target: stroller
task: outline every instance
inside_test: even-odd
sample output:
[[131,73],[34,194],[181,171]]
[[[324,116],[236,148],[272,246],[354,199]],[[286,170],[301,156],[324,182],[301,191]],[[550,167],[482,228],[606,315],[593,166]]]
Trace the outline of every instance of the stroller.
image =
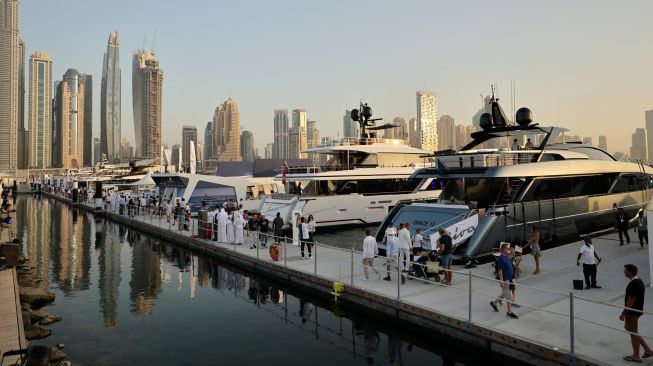
[[438,251],[434,250],[427,252],[421,255],[416,258],[411,270],[412,275],[417,278],[422,278],[425,280],[432,278],[436,282],[440,282],[440,274],[444,272],[440,269],[440,265]]

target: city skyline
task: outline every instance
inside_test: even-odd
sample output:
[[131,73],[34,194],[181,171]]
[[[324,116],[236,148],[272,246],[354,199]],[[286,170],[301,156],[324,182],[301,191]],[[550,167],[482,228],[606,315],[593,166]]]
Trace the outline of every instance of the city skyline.
[[[478,106],[478,93],[489,94],[489,84],[495,83],[506,107],[510,105],[509,81],[516,80],[516,107],[528,106],[539,123],[562,125],[583,136],[593,135],[598,122],[603,134],[611,136],[611,151],[628,151],[631,131],[643,125],[642,111],[653,107],[652,75],[645,71],[653,56],[642,34],[650,34],[651,26],[644,15],[653,9],[653,4],[641,1],[618,7],[609,2],[577,3],[553,2],[536,5],[526,20],[513,15],[528,6],[517,2],[494,4],[476,3],[474,13],[469,13],[468,6],[422,2],[407,5],[391,4],[371,8],[362,3],[337,2],[319,5],[285,2],[264,11],[257,11],[246,4],[219,5],[200,1],[193,12],[185,11],[181,14],[163,11],[156,17],[140,17],[152,4],[118,1],[114,4],[122,16],[90,17],[63,26],[58,21],[72,7],[89,5],[73,0],[65,7],[55,2],[43,4],[21,1],[20,34],[27,43],[27,55],[40,48],[50,54],[54,63],[54,75],[61,75],[68,68],[76,68],[97,75],[103,66],[98,63],[107,34],[114,30],[120,31],[123,45],[131,49],[153,45],[152,33],[157,32],[156,51],[165,64],[169,80],[164,91],[163,129],[180,130],[183,124],[198,124],[210,117],[215,104],[230,95],[239,102],[243,122],[256,134],[272,134],[271,114],[273,110],[295,105],[303,105],[313,118],[322,122],[321,133],[326,136],[337,136],[343,109],[355,107],[362,98],[375,108],[375,115],[389,120],[398,116],[408,119],[415,117],[413,92],[428,88],[439,93],[439,115],[449,114],[458,121],[469,123]],[[395,53],[411,55],[419,49],[420,57],[404,57],[402,62],[378,60],[370,67],[366,58],[337,56],[360,47],[363,39],[365,51],[375,54]],[[370,12],[363,22],[370,27],[351,27],[324,32],[334,19],[341,19],[341,10]],[[211,65],[215,52],[202,45],[222,38],[221,34],[228,34],[224,47],[236,50],[218,69]],[[290,49],[277,49],[275,39],[304,44],[312,62],[295,59]],[[122,103],[122,133],[135,141],[130,103]],[[313,16],[301,21],[307,31],[301,32],[279,20],[293,19],[309,10]],[[487,19],[494,19],[491,26],[495,41],[477,36],[487,32]],[[173,22],[184,22],[187,28],[180,33],[168,26]],[[179,133],[163,138],[167,146],[179,142]],[[218,7],[221,21],[215,26],[209,19]],[[377,26],[384,21],[399,22],[398,26],[387,29]],[[520,52],[529,62],[503,56]],[[99,136],[99,118],[96,114],[93,138]],[[56,28],[60,34],[56,37],[40,30]],[[193,54],[194,67],[187,68],[187,54]],[[123,98],[131,99],[130,90],[123,88]],[[259,138],[256,143],[259,148],[270,142]],[[556,29],[550,28],[550,18],[556,18]],[[326,24],[316,28],[311,25],[318,20]],[[595,103],[607,95],[611,102]],[[255,55],[267,54],[265,62]],[[454,14],[467,14],[462,21]],[[453,24],[458,30],[454,33],[448,31]],[[448,57],[442,57],[441,50],[447,50]],[[578,33],[579,21],[585,25]],[[611,27],[604,26],[609,18]]]

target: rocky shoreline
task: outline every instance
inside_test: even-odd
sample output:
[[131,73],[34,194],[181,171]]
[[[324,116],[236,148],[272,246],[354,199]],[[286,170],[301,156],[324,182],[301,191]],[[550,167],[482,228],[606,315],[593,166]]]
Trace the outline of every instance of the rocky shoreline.
[[[19,290],[22,316],[25,334],[25,338],[29,341],[43,339],[52,335],[52,330],[44,327],[62,321],[62,318],[48,313],[44,308],[55,300],[55,294],[41,286],[41,281],[35,278],[34,273],[35,267],[29,264],[29,258],[24,257],[20,257],[16,266],[17,280],[19,286]],[[70,361],[65,361],[66,355],[63,351],[64,344],[58,344],[50,347],[50,360],[52,365],[67,366],[71,365]]]

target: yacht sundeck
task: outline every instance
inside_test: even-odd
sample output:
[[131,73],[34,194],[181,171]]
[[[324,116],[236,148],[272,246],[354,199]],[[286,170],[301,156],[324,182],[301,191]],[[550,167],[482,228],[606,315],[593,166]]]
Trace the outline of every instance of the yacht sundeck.
[[439,199],[432,203],[409,203],[397,205],[384,220],[377,233],[377,241],[381,242],[386,228],[390,222],[395,224],[409,222],[413,231],[420,228],[424,237],[429,239],[433,248],[438,236],[438,228],[443,227],[451,231],[456,255],[471,259],[490,253],[502,240],[518,244],[528,238],[532,226],[540,227],[540,244],[543,249],[577,241],[579,236],[609,230],[614,226],[615,205],[623,208],[631,218],[647,205],[651,197],[653,169],[640,163],[616,161],[610,154],[592,146],[564,141],[564,129],[552,127],[541,127],[533,123],[530,109],[522,108],[516,112],[516,124],[509,124],[494,96],[491,101],[492,111],[481,116],[481,131],[472,133],[473,141],[459,151],[435,153],[433,166],[419,170],[412,177],[420,179],[436,179],[444,188]]
[[[363,118],[359,118],[356,110],[352,111],[352,117],[361,123],[361,137],[344,139],[309,149],[303,152],[322,156],[327,163],[322,166],[312,166],[289,168],[284,168],[284,173],[274,177],[287,185],[286,191],[293,194],[273,195],[266,198],[259,209],[269,217],[274,217],[279,211],[285,222],[292,222],[293,215],[314,216],[318,227],[331,227],[341,225],[357,225],[381,222],[393,206],[400,200],[420,200],[436,198],[440,191],[432,178],[422,178],[410,177],[420,168],[426,166],[424,156],[429,152],[409,146],[402,140],[376,138],[374,131],[394,127],[394,125],[374,126],[371,118],[371,108],[362,104]],[[300,193],[298,188],[301,183],[304,187]]]

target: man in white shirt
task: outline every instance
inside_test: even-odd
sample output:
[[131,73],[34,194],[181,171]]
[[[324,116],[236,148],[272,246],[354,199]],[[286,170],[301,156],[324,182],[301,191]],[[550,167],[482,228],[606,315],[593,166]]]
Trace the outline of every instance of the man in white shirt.
[[413,238],[412,244],[413,250],[413,255],[417,255],[420,250],[421,252],[424,248],[425,243],[421,234],[421,229],[417,228],[416,231],[415,235]]
[[301,254],[302,259],[305,259],[305,251],[304,253],[305,246],[307,246],[308,252],[308,258],[310,259],[312,255],[312,243],[309,242],[309,227],[304,217],[301,217],[300,222],[298,225],[299,231],[299,238],[300,242]]
[[[385,232],[386,250],[386,255],[387,259],[386,263],[387,275],[382,279],[386,281],[391,281],[390,273],[392,268],[395,267],[399,272],[398,259],[399,248],[397,240],[397,233],[392,223],[391,222]],[[402,281],[404,278],[402,276]]]
[[577,258],[577,266],[580,265],[582,259],[583,267],[583,272],[586,284],[585,290],[586,289],[594,288],[599,289],[602,288],[596,284],[596,280],[597,268],[598,264],[603,260],[598,256],[593,247],[591,237],[587,236],[584,239],[584,244],[579,250]]
[[381,273],[375,268],[373,262],[375,257],[378,253],[378,248],[377,243],[375,237],[371,235],[370,229],[366,229],[366,236],[363,241],[363,260],[364,276],[364,280],[369,280],[368,268],[372,268],[376,275],[380,278]]
[[411,240],[410,231],[410,223],[404,224],[404,228],[400,230],[398,234],[399,252],[402,272],[408,271],[410,264],[410,256],[412,244]]

